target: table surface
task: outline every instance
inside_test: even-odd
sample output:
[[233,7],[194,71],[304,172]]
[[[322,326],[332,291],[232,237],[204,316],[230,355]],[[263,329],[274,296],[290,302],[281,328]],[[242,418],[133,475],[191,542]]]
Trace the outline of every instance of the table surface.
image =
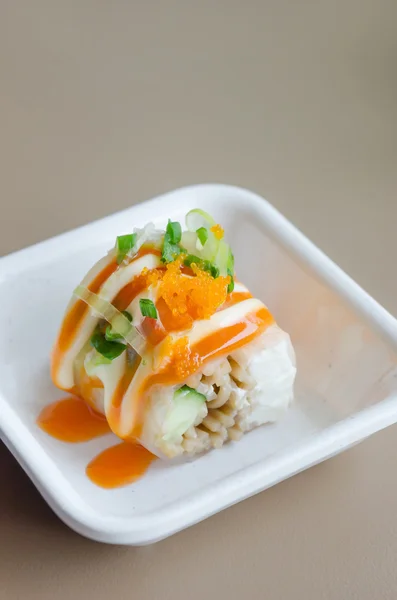
[[[0,132],[1,188],[0,253],[6,253],[176,187],[196,182],[226,182],[251,188],[270,200],[392,313],[397,314],[397,279],[395,275],[397,204],[397,83],[396,74],[397,4],[395,0],[274,1],[258,0],[166,0],[157,3],[129,0],[4,0],[0,4]],[[253,598],[317,600],[395,598],[397,594],[397,526],[396,429],[392,427],[344,453],[161,543],[140,549],[106,546],[84,539],[66,528],[51,512],[9,453],[0,446],[0,597],[10,600],[22,598],[136,598],[145,599]]]

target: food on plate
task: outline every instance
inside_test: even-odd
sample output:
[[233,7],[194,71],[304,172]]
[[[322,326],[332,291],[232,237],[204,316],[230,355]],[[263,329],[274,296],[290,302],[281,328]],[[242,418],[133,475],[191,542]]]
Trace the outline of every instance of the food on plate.
[[276,323],[272,314],[262,301],[253,297],[249,291],[236,277],[232,249],[226,241],[222,227],[201,209],[194,209],[187,214],[185,231],[177,221],[169,220],[165,230],[158,230],[152,223],[117,238],[115,247],[95,264],[75,290],[66,311],[52,354],[52,379],[57,386],[82,398],[95,412],[105,416],[110,429],[125,442],[137,442],[162,459],[181,455],[193,455],[221,446],[229,440],[238,440],[246,432],[259,425],[277,420],[291,403],[296,370],[294,353],[289,336]]

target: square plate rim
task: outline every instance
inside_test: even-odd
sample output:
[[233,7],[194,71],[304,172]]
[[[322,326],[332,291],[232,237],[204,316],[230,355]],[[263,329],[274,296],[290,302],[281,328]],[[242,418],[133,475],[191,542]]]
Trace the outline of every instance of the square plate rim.
[[[106,516],[88,506],[59,470],[29,429],[12,409],[4,395],[0,393],[0,435],[5,444],[21,465],[52,509],[67,525],[82,535],[102,542],[133,545],[143,545],[162,539],[228,507],[347,448],[397,421],[397,395],[392,395],[381,402],[327,428],[322,432],[297,444],[293,456],[285,449],[270,461],[267,457],[244,469],[244,485],[240,483],[241,471],[232,473],[214,485],[204,487],[186,507],[186,498],[145,515],[128,517]],[[168,203],[188,193],[197,192],[204,196],[216,193],[244,198],[244,209],[256,214],[273,233],[279,242],[298,258],[351,306],[370,326],[378,331],[393,348],[397,349],[397,320],[381,306],[264,198],[246,189],[229,185],[208,183],[181,187],[17,251],[0,258],[1,282],[9,275],[41,263],[45,250],[60,249],[60,241],[77,239],[78,246],[74,251],[87,246],[82,242],[85,232],[135,212],[143,212],[151,206],[162,205],[161,213],[166,213]],[[59,494],[66,486],[67,494]]]

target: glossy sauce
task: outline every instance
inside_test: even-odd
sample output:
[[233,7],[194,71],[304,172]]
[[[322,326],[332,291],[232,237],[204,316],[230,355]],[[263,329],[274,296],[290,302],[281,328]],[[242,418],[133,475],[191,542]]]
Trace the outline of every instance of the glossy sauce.
[[[49,435],[64,442],[73,443],[85,442],[104,435],[112,433],[105,417],[94,412],[84,401],[77,397],[67,397],[51,404],[42,410],[37,420],[38,425]],[[110,489],[125,485],[137,480],[143,475],[156,457],[143,447],[137,444],[123,442],[107,449],[94,458],[86,468],[86,473],[93,483],[101,487]]]
[[218,312],[245,300],[252,298],[252,294],[249,292],[240,292],[236,291],[236,292],[229,293],[223,305],[219,308],[217,312]]
[[92,482],[101,487],[109,489],[126,485],[135,481],[141,477],[147,470],[150,465],[157,457],[138,444],[123,442],[105,450],[92,460],[86,468],[86,474]]
[[[82,300],[78,299],[73,305],[64,318],[58,340],[59,350],[64,353],[70,346],[76,333],[76,328],[84,316],[89,310],[88,305]],[[115,260],[113,260],[88,284],[87,288],[93,293],[97,293],[101,287],[114,272],[118,266]]]
[[125,394],[134,376],[140,362],[137,360],[134,365],[126,369],[118,383],[111,399],[109,410],[107,412],[107,419],[110,426],[113,431],[117,431],[120,419],[121,405]]
[[187,329],[191,328],[191,320],[188,314],[184,315],[179,315],[175,316],[170,309],[163,298],[159,298],[156,304],[157,312],[158,310],[159,319],[163,327],[166,332],[186,331]]
[[[262,308],[255,313],[249,314],[242,320],[232,325],[223,328],[205,337],[192,346],[190,350],[190,359],[192,364],[187,365],[188,372],[183,374],[182,381],[197,369],[197,359],[202,364],[208,361],[235,350],[244,344],[249,343],[253,338],[257,336],[273,323],[273,316],[266,308]],[[156,384],[160,384],[171,385],[180,383],[181,379],[178,373],[176,361],[171,360],[166,367],[161,373],[156,373],[147,378],[145,385],[145,390]]]
[[38,426],[51,436],[62,441],[72,443],[84,442],[110,433],[110,429],[107,421],[105,417],[96,413],[81,399],[77,397],[67,397],[45,407],[41,412],[37,420]]
[[[137,295],[146,289],[147,285],[148,276],[151,272],[158,271],[164,271],[164,267],[160,266],[153,270],[149,270],[144,274],[137,275],[126,285],[121,289],[112,302],[117,309],[121,311],[126,310],[130,303],[134,300]],[[149,248],[141,248],[132,262],[146,255],[151,254],[155,256],[161,256],[161,252],[156,249],[148,247]]]
[[[69,349],[77,333],[78,326],[88,311],[88,305],[83,301],[78,299],[71,307],[64,317],[57,341],[52,353],[51,372],[53,381],[57,383],[57,373],[59,369],[63,354]],[[114,259],[88,284],[87,288],[93,293],[97,293],[101,287],[117,268],[118,266]]]
[[124,286],[116,296],[112,303],[116,308],[120,311],[126,310],[127,308],[137,295],[144,291],[146,287],[147,277],[140,275],[136,275],[131,282]]

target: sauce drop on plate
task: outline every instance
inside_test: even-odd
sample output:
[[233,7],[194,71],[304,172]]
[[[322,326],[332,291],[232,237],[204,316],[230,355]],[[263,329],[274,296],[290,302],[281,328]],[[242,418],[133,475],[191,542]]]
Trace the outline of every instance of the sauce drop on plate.
[[[71,396],[57,401],[46,407],[42,410],[37,420],[38,425],[50,436],[62,441],[70,443],[85,442],[112,432],[105,417],[96,413],[80,398]],[[137,444],[123,442],[105,450],[93,459],[86,468],[86,473],[93,483],[104,488],[113,488],[129,484],[138,479],[145,473],[151,463],[156,457],[143,447]]]
[[153,460],[157,458],[143,447],[138,444],[123,442],[105,450],[93,459],[88,465],[86,469],[86,474],[92,482],[101,487],[109,489],[126,485],[135,481],[141,477],[146,471]]
[[81,399],[77,397],[68,397],[53,403],[42,410],[37,420],[38,425],[48,434],[57,439],[66,442],[73,443],[84,442],[110,433],[110,429],[105,417],[96,413]]

